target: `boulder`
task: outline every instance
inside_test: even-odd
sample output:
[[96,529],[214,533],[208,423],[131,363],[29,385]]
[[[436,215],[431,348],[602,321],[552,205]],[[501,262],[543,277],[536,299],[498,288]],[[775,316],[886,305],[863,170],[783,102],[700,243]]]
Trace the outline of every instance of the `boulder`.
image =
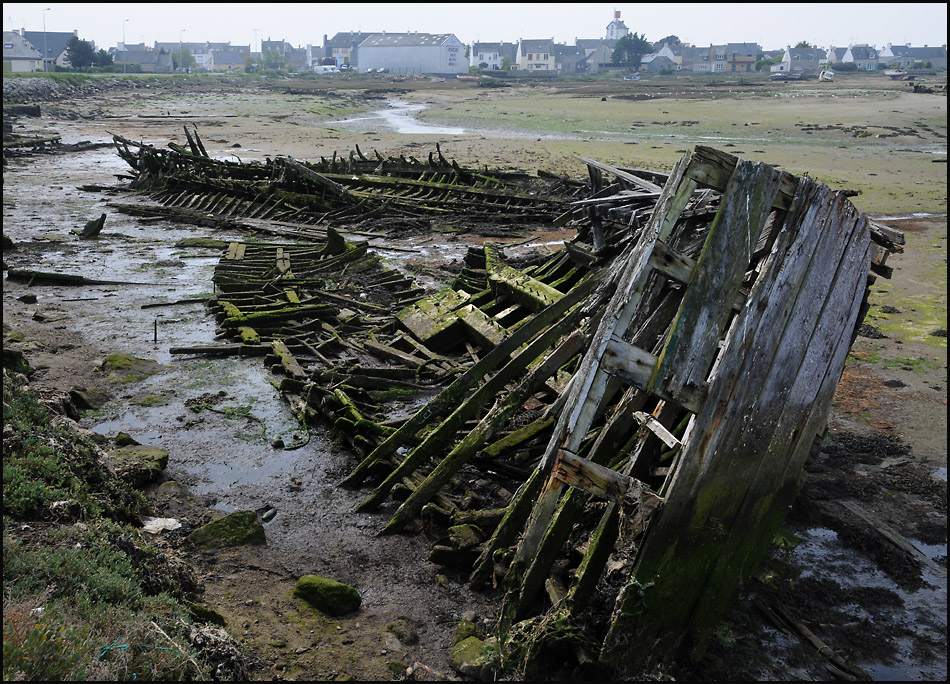
[[135,487],[141,487],[158,479],[167,466],[168,460],[168,452],[156,447],[138,444],[125,446],[109,451],[107,454],[118,476],[127,483]]
[[188,540],[194,545],[200,548],[220,548],[236,546],[247,544],[266,544],[264,528],[254,511],[237,511],[209,523],[195,530],[188,536]]
[[332,616],[340,616],[358,610],[363,601],[357,589],[341,582],[316,575],[305,575],[299,579],[294,590],[294,596],[301,598],[325,614]]
[[471,636],[454,645],[451,651],[451,663],[453,668],[465,677],[477,680],[490,681],[494,680],[494,672],[499,669],[498,653],[495,647],[496,643],[493,638],[484,641],[475,636]]

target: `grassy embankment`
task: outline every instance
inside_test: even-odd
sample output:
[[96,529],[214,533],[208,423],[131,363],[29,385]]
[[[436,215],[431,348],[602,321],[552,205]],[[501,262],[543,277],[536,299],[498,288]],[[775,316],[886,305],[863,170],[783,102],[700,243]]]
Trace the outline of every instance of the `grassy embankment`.
[[186,639],[192,619],[186,596],[197,587],[189,567],[172,562],[130,523],[148,511],[147,501],[106,466],[94,445],[66,426],[52,424],[49,412],[36,398],[12,381],[5,370],[3,381],[3,679],[48,681],[206,678],[208,669]]

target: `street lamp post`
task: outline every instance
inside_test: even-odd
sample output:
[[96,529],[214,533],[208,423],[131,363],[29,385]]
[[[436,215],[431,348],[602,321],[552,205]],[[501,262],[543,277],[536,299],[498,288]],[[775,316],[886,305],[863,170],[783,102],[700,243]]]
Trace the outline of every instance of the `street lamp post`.
[[43,25],[43,38],[44,50],[43,59],[44,73],[48,72],[47,71],[47,43],[46,39],[45,16],[45,11],[51,11],[51,8],[46,8],[42,11]]
[[180,29],[179,40],[180,45],[179,52],[179,73],[183,73],[183,50],[182,35],[185,29]]
[[[123,46],[123,52],[127,52],[125,33],[125,25],[130,19],[125,19],[122,24]],[[126,74],[127,57],[126,53],[123,57],[123,73]]]

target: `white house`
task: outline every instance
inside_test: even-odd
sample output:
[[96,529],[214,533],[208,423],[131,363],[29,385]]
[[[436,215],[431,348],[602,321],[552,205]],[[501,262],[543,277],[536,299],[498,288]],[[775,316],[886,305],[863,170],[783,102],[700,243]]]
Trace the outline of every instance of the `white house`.
[[509,61],[509,65],[513,65],[517,58],[517,44],[504,42],[498,43],[482,43],[476,42],[471,45],[469,64],[474,67],[492,70],[499,70],[505,68],[503,64],[506,57]]
[[9,31],[3,31],[3,73],[29,73],[43,70],[43,54],[16,32]]

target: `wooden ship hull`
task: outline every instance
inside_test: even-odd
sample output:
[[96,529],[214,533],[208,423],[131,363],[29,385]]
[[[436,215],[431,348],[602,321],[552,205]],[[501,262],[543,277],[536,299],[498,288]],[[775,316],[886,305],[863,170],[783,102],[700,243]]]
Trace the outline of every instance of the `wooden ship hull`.
[[[473,587],[500,587],[501,617],[494,631],[503,651],[525,658],[565,625],[584,637],[558,656],[598,659],[620,677],[685,652],[698,652],[764,554],[799,489],[805,461],[821,437],[848,351],[867,308],[868,282],[888,275],[887,254],[902,250],[903,235],[870,221],[840,191],[702,146],[684,156],[669,175],[613,166],[586,158],[588,185],[554,178],[538,178],[473,171],[430,155],[429,162],[349,156],[350,172],[283,159],[255,168],[208,160],[195,133],[190,146],[167,153],[117,137],[116,146],[133,169],[131,183],[157,202],[134,210],[186,218],[193,209],[205,219],[281,237],[277,244],[230,243],[214,274],[216,296],[210,304],[225,345],[171,350],[175,353],[230,353],[262,357],[280,377],[279,389],[304,423],[324,420],[360,460],[340,485],[371,488],[359,511],[395,508],[379,534],[440,528],[430,559],[468,574]],[[365,244],[344,239],[346,230],[426,221],[436,213],[444,220],[571,227],[577,232],[553,257],[519,269],[497,244],[471,248],[452,286],[426,293],[402,273],[382,267]]]

